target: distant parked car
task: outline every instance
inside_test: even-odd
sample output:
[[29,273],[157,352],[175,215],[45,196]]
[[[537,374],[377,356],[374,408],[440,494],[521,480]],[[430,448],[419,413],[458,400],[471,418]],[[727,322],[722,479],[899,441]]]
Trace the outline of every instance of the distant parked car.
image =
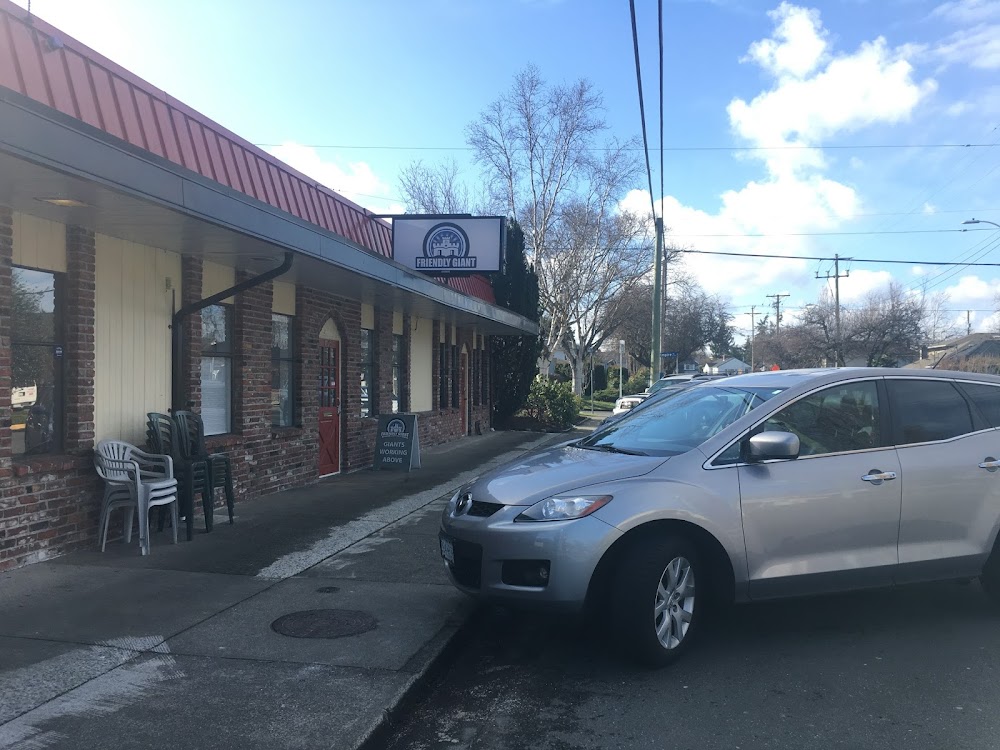
[[606,418],[598,425],[597,429],[601,429],[625,417],[642,410],[660,401],[664,398],[669,397],[698,384],[704,381],[696,380],[688,380],[677,382],[662,388],[650,395],[643,394],[641,400],[630,409],[617,412]]
[[703,383],[636,410],[604,429],[486,473],[454,494],[442,515],[440,548],[454,585],[477,598],[510,604],[608,614],[617,643],[648,664],[664,665],[678,658],[697,636],[710,601],[747,601],[934,580],[979,578],[985,591],[1000,603],[1000,381],[998,377],[957,372],[868,368],[756,373]]

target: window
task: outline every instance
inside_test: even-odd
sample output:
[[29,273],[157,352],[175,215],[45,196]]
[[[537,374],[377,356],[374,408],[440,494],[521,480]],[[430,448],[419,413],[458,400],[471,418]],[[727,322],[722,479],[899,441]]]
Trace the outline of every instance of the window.
[[405,374],[406,370],[405,353],[405,341],[403,335],[394,333],[392,345],[392,413],[405,412],[408,408],[408,402],[405,391]]
[[478,406],[480,402],[480,389],[481,365],[481,351],[477,349],[472,352],[472,387],[473,405]]
[[451,371],[450,375],[451,383],[451,406],[456,409],[459,405],[459,367],[457,347],[453,345],[451,347]]
[[897,445],[902,445],[941,440],[972,432],[974,428],[969,405],[952,383],[943,381],[889,379],[887,383],[892,409],[893,442]]
[[481,390],[481,402],[484,406],[489,403],[489,358],[484,346],[484,340],[481,336],[480,341],[480,346],[482,354]]
[[445,344],[439,343],[439,409],[447,408],[448,402],[448,381],[447,358],[447,350]]
[[201,368],[202,416],[206,436],[231,432],[233,364],[232,333],[232,308],[224,305],[211,305],[201,310],[202,331],[202,351]]
[[377,394],[375,364],[375,331],[370,329],[361,329],[361,382],[360,386],[361,394],[361,417],[375,416],[378,412],[377,403]]
[[981,411],[992,427],[1000,427],[1000,387],[982,384],[962,383],[960,387],[972,401]]
[[868,449],[880,446],[881,442],[877,388],[875,381],[864,381],[830,387],[794,402],[767,419],[758,431],[789,431],[800,438],[800,456],[819,455]]
[[11,398],[12,413],[11,426],[14,456],[53,453],[62,449],[62,369],[63,355],[61,313],[62,274],[14,267],[12,271],[11,352],[12,385]]
[[272,384],[271,388],[272,426],[287,427],[294,425],[294,395],[293,332],[293,319],[289,316],[272,313]]

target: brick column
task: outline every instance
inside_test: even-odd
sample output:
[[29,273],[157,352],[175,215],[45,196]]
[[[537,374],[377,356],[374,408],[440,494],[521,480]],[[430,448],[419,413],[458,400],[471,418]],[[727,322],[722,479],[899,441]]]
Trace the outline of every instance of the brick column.
[[[202,329],[200,312],[188,316],[182,323],[181,362],[183,403],[179,405],[186,410],[201,411],[201,358],[200,354]],[[184,255],[182,259],[182,274],[181,307],[202,300],[202,282],[203,264],[200,258]]]
[[403,315],[403,343],[401,381],[400,387],[403,392],[400,396],[404,411],[408,412],[412,412],[412,398],[411,385],[412,381],[411,342],[412,332],[411,328],[412,324],[411,317],[405,313]]
[[67,266],[64,323],[65,338],[64,391],[64,446],[66,454],[83,454],[94,448],[95,311],[96,303],[96,252],[94,232],[79,226],[67,226]]
[[11,321],[13,238],[13,215],[11,209],[0,205],[0,481],[10,476],[12,467],[12,440],[10,427],[12,418],[11,399],[12,372],[11,367]]
[[444,408],[440,400],[440,386],[442,377],[446,377],[446,373],[441,372],[440,346],[441,324],[435,319],[432,324],[432,408],[436,411]]
[[[266,282],[237,295],[235,308],[234,339],[236,366],[233,376],[234,400],[233,431],[242,434],[246,442],[263,441],[270,439],[271,405],[272,282]],[[236,282],[241,283],[252,277],[251,273],[239,272],[236,277]]]

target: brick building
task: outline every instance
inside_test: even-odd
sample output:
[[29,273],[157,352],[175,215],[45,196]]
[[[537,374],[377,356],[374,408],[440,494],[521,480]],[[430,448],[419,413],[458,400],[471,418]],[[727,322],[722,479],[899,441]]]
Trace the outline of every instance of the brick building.
[[460,438],[490,424],[490,338],[537,334],[535,324],[496,305],[489,280],[481,275],[442,279],[420,275],[392,261],[391,225],[284,164],[9,2],[0,4],[0,570],[62,554],[96,540],[100,487],[91,464],[94,442],[108,437],[143,444],[146,413],[185,406],[203,414],[211,449],[226,449],[233,458],[238,498],[253,497],[372,465],[377,415],[390,412],[418,413],[420,441],[426,445]]

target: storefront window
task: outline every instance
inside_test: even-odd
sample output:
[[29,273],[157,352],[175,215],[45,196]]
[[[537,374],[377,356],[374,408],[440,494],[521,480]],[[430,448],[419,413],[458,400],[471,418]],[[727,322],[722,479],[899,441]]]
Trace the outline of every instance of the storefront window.
[[11,402],[12,410],[11,430],[14,455],[34,455],[58,452],[62,447],[62,373],[63,353],[61,315],[61,275],[43,271],[14,267],[12,271],[12,301],[11,358],[12,380]]
[[211,305],[201,310],[202,326],[202,356],[201,365],[202,417],[206,435],[224,434],[231,432],[233,364],[232,359],[232,308],[224,305]]
[[453,345],[451,349],[451,406],[456,409],[459,405],[459,364],[457,347]]
[[272,415],[272,426],[287,427],[294,425],[294,367],[293,344],[293,319],[289,316],[272,313],[272,388],[271,393]]
[[405,355],[404,336],[394,333],[392,347],[392,409],[393,413],[405,412],[408,407],[406,396],[404,391]]
[[445,344],[442,343],[438,345],[439,349],[439,409],[445,409],[448,405],[448,381],[447,358],[447,349]]
[[374,331],[370,329],[361,329],[361,417],[373,416],[378,413],[377,409],[375,379],[375,350]]

